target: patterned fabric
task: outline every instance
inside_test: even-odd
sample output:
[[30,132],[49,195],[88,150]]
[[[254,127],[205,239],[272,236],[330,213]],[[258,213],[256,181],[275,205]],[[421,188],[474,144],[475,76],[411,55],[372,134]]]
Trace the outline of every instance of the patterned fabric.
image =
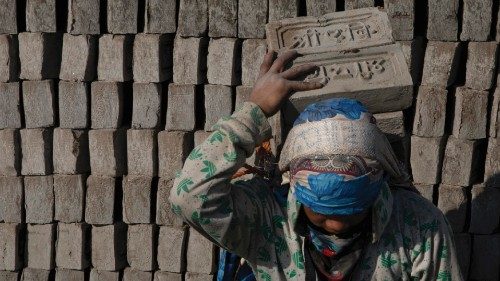
[[[271,137],[271,127],[258,105],[248,102],[230,117],[222,119],[213,133],[200,145],[193,150],[187,159],[182,170],[176,178],[170,196],[172,210],[203,235],[221,247],[248,260],[258,281],[296,280],[301,281],[310,275],[315,276],[314,268],[307,267],[304,259],[306,227],[297,221],[302,206],[289,191],[285,204],[279,203],[272,191],[275,183],[258,176],[246,181],[234,181],[230,177],[245,164],[245,159],[251,155],[255,147]],[[372,236],[365,248],[359,263],[352,273],[351,280],[462,280],[457,263],[450,228],[442,213],[429,202],[417,194],[401,189],[390,189],[388,185],[384,184],[372,208]]]

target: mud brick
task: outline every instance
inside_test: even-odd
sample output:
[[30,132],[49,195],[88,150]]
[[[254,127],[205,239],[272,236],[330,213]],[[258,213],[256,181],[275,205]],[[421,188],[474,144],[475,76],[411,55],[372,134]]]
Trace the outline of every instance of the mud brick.
[[78,35],[64,34],[63,39],[61,70],[59,77],[61,80],[74,81],[92,81],[96,77],[97,71],[97,38],[90,35]]
[[384,3],[385,9],[387,10],[388,16],[391,23],[393,35],[395,40],[412,40],[414,32],[415,12],[415,2],[412,0],[403,0],[405,1],[397,0],[389,0]]
[[436,0],[429,0],[428,5],[428,14],[427,37],[429,40],[444,41],[457,41],[458,37],[458,23],[459,1],[457,0],[446,1]]
[[[180,273],[174,273],[168,272],[156,271],[154,274],[154,281],[182,281],[182,274]],[[15,280],[17,281],[17,279]]]
[[269,22],[278,20],[286,18],[293,18],[298,16],[299,5],[298,0],[269,0]]
[[28,80],[41,80],[49,78],[58,78],[59,76],[61,58],[62,38],[60,34],[36,33],[20,33],[18,37],[19,43],[19,53],[21,65],[20,78]]
[[238,0],[238,38],[265,38],[265,23],[267,22],[268,0]]
[[458,263],[463,276],[468,276],[469,268],[470,264],[471,248],[471,235],[467,233],[454,233],[453,235],[457,256]]
[[53,222],[54,210],[54,201],[53,180],[53,176],[30,176],[24,178],[25,192],[26,223],[34,223],[38,224],[49,223]]
[[59,102],[59,125],[61,128],[72,129],[84,129],[89,127],[90,123],[90,87],[85,82],[73,82],[59,81],[59,88],[58,96]]
[[20,251],[21,251],[20,245],[21,241],[21,224],[0,223],[0,270],[16,271],[22,267],[21,255]]
[[147,272],[134,269],[135,268],[127,267],[129,268],[125,268],[123,275],[123,281],[151,281],[153,277],[153,273],[151,272]]
[[492,105],[490,121],[489,136],[493,138],[497,138],[500,137],[500,88],[496,87],[493,97],[493,101]]
[[471,261],[469,276],[470,280],[499,280],[500,278],[498,268],[500,268],[500,251],[497,250],[500,248],[500,234],[495,234],[491,235],[474,235],[473,237]]
[[166,132],[168,131],[163,131],[158,134],[158,142],[159,176],[168,179],[173,179],[177,172],[181,170],[184,162],[193,147],[193,134],[188,132],[174,131]]
[[345,3],[345,9],[348,10],[358,9],[360,8],[373,7],[374,5],[374,0],[346,0]]
[[132,58],[131,54],[133,49],[133,38],[126,35],[115,35],[107,34],[101,36],[99,40],[98,65],[97,70],[99,80],[108,81],[118,81],[120,82],[132,80]]
[[423,37],[418,37],[411,41],[398,41],[401,45],[407,64],[409,68],[410,72],[414,85],[419,85],[421,81],[423,65],[425,52],[425,43]]
[[147,0],[145,8],[145,24],[144,31],[147,33],[175,33],[177,28],[176,21],[176,17],[177,1],[173,0]]
[[180,0],[180,3],[178,15],[178,34],[183,37],[198,37],[202,36],[207,32],[208,26],[208,0]]
[[[206,238],[193,229],[190,229],[189,240],[187,246],[187,251],[186,255],[187,259],[187,271],[197,273],[202,273],[211,274],[215,272],[216,266],[216,257],[217,253],[215,245]],[[200,256],[199,253],[206,253],[202,256]]]
[[28,268],[24,268],[22,272],[21,279],[21,281],[47,281],[51,280],[51,272],[50,270],[38,269]]
[[56,263],[58,268],[81,270],[85,269],[89,264],[87,248],[86,243],[88,225],[80,223],[76,223],[68,224],[59,222],[57,230]]
[[202,143],[210,136],[211,132],[207,132],[203,130],[199,130],[194,133],[194,147],[196,147]]
[[152,208],[152,204],[151,200],[153,179],[152,177],[140,176],[127,176],[123,178],[123,221],[128,224],[145,223],[151,223],[152,213],[151,215]]
[[434,86],[427,86],[423,85],[418,88],[418,93],[416,101],[416,106],[413,127],[413,134],[422,137],[440,137],[444,135],[446,113],[447,93],[446,89]]
[[120,127],[122,123],[123,111],[123,84],[116,82],[103,82],[97,81],[91,83],[91,120],[93,129],[107,129]]
[[183,225],[183,220],[179,216],[175,214],[170,203],[169,198],[171,190],[173,186],[173,179],[168,179],[160,178],[158,182],[156,210],[156,224],[169,226],[180,227]]
[[92,226],[91,257],[93,268],[99,270],[117,271],[122,269],[127,265],[126,256],[126,246],[127,226],[121,222],[113,225],[101,226]]
[[406,136],[406,133],[404,125],[404,117],[402,111],[398,111],[396,112],[392,112],[375,114],[374,116],[377,121],[377,125],[380,130],[384,133],[390,142],[396,141],[401,138]]
[[27,31],[34,32],[42,32],[51,33],[56,32],[56,0],[27,0],[26,5],[26,27]]
[[61,268],[57,268],[55,274],[55,281],[64,281],[68,280],[75,281],[85,281],[85,273],[84,271],[65,269]]
[[22,167],[21,171],[22,175],[46,175],[52,173],[53,168],[52,161],[52,149],[53,133],[52,129],[20,129],[22,158]]
[[493,86],[494,76],[496,72],[497,52],[497,42],[470,42],[468,46],[468,51],[466,69],[466,81],[465,86],[473,89],[482,90],[490,90]]
[[0,129],[9,128],[21,128],[21,112],[22,108],[20,97],[20,86],[18,82],[12,83],[0,83]]
[[4,129],[0,131],[0,155],[4,155],[0,159],[0,175],[5,176],[15,176],[20,175],[21,169],[21,154],[20,137],[19,130],[15,129]]
[[253,89],[253,87],[249,86],[237,86],[236,88],[235,107],[235,111],[239,110],[243,104],[244,102],[248,101],[250,96]]
[[202,84],[205,82],[206,64],[206,49],[208,41],[204,38],[188,38],[176,37],[174,43],[173,66],[173,82],[179,84]]
[[163,88],[162,84],[148,83],[133,83],[133,96],[132,119],[132,128],[137,129],[151,129],[158,128],[161,123],[162,95]]
[[467,198],[467,191],[465,187],[456,186],[452,186],[441,184],[438,189],[439,191],[439,195],[437,207],[441,210],[448,220],[454,233],[458,233],[463,232],[466,224],[467,210],[468,199]]
[[55,109],[56,105],[54,84],[53,80],[45,80],[41,81],[23,81],[23,99],[26,128],[31,128],[50,127],[55,125]]
[[416,183],[429,184],[435,184],[439,183],[442,164],[442,158],[446,141],[446,138],[424,138],[416,136],[411,136],[411,154],[410,159],[413,177],[413,178]]
[[205,131],[212,131],[214,126],[220,118],[225,117],[229,117],[232,112],[232,88],[228,86],[216,85],[205,85]]
[[135,82],[162,82],[172,78],[172,39],[165,35],[155,34],[137,34],[134,41],[133,56],[133,76]]
[[81,34],[100,34],[100,23],[99,19],[100,11],[100,0],[68,0],[68,13],[67,32],[74,35]]
[[5,82],[14,81],[18,80],[19,70],[19,62],[18,45],[18,41],[16,36],[8,35],[0,35],[0,82]]
[[156,176],[158,172],[157,145],[157,132],[154,130],[127,130],[127,155],[128,175],[133,175]]
[[126,162],[127,164],[126,156],[126,138],[125,131],[121,130],[91,130],[89,133],[89,148],[90,154],[91,172],[93,175],[112,176],[120,176],[126,173]]
[[89,281],[117,281],[121,280],[120,278],[120,274],[122,274],[118,271],[110,271],[98,270],[94,268],[92,268],[90,272],[90,277]]
[[61,174],[75,174],[88,173],[90,170],[89,156],[88,139],[88,131],[55,128],[53,135],[53,155],[54,173]]
[[137,33],[138,17],[138,10],[139,2],[135,0],[107,0],[107,28],[109,33],[118,34],[133,34]]
[[22,177],[5,177],[1,176],[0,179],[0,221],[8,223],[22,223],[23,221],[24,190]]
[[54,186],[55,208],[55,212],[54,219],[61,222],[67,223],[82,222],[84,218],[85,202],[85,183],[86,177],[83,175],[54,175]]
[[487,156],[486,154],[485,169],[484,182],[489,186],[498,188],[500,185],[500,138],[489,138],[488,141]]
[[[159,232],[158,245],[158,261],[159,269],[163,271],[175,272],[179,273],[185,271],[186,267],[186,263],[184,250],[186,245],[187,239],[187,228],[175,228],[167,226],[160,226]],[[204,259],[209,252],[203,252]]]
[[14,34],[18,33],[17,22],[17,1],[10,1],[6,0],[8,1],[1,1],[0,4],[0,33],[3,34]]
[[243,41],[242,48],[242,60],[241,64],[242,72],[242,84],[248,86],[252,86],[256,81],[260,71],[260,65],[267,51],[266,41],[263,39],[248,39]]
[[85,220],[87,223],[95,225],[108,224],[114,224],[114,209],[116,197],[116,185],[115,178],[109,177],[101,177],[92,175],[87,178],[87,180]]
[[455,99],[455,110],[453,122],[453,134],[456,138],[467,139],[479,139],[486,138],[487,111],[488,105],[488,97],[489,93],[486,91],[481,91],[473,90],[463,87],[456,88]]
[[478,149],[479,141],[458,139],[449,136],[444,155],[442,174],[442,183],[451,185],[464,186],[469,186],[475,181],[478,176],[477,173],[478,169],[476,168],[478,155]]
[[18,272],[4,271],[0,271],[0,280],[7,281],[18,281],[20,276],[20,273]]
[[428,42],[425,55],[422,79],[422,85],[435,85],[444,88],[453,84],[456,80],[457,72],[461,49],[459,43],[455,42]]
[[492,187],[487,187],[482,184],[473,186],[471,191],[472,195],[471,206],[471,217],[469,233],[480,234],[491,234],[498,228],[500,216],[500,189]]
[[[152,224],[138,224],[128,226],[127,249],[127,255],[128,263],[132,269],[143,271],[151,271],[155,269],[156,261],[156,251],[155,238],[156,226]],[[138,279],[129,279],[133,281]],[[150,276],[149,280],[151,280]]]
[[54,249],[56,237],[56,224],[42,224],[40,225],[28,224],[27,229],[27,238],[25,256],[25,265],[30,268],[49,270],[54,269],[55,264],[54,263],[55,253]]
[[194,85],[169,84],[168,89],[168,100],[165,129],[171,131],[175,130],[186,131],[191,131],[195,129],[195,119],[196,105],[195,101],[196,89]]
[[185,280],[188,281],[210,281],[214,279],[214,275],[210,274],[196,273],[190,272],[186,272]]
[[487,41],[490,36],[490,29],[492,17],[493,0],[476,1],[472,0],[464,0],[463,3],[462,26],[460,37],[460,41]]
[[336,1],[324,0],[307,0],[306,3],[307,15],[310,16],[314,16],[316,17],[321,16],[327,13],[335,12],[336,10]]
[[237,37],[238,33],[237,29],[238,9],[238,0],[208,0],[209,33],[207,34],[211,37]]
[[423,197],[428,200],[432,203],[433,201],[433,195],[434,185],[422,184],[415,183],[414,186],[421,195]]
[[232,38],[221,38],[219,39],[211,39],[209,44],[208,51],[207,66],[208,64],[207,76],[208,82],[211,84],[227,85],[228,86],[237,85],[239,82],[236,72],[236,63],[238,39]]

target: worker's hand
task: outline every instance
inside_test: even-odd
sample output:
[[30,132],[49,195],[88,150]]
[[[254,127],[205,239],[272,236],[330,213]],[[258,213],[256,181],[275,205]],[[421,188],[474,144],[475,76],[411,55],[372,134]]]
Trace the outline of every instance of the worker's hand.
[[258,105],[267,117],[274,115],[279,109],[283,102],[295,91],[304,91],[317,89],[325,86],[318,82],[305,82],[293,80],[307,73],[317,69],[317,66],[313,64],[306,64],[293,67],[285,71],[283,71],[287,63],[299,56],[296,51],[292,50],[285,52],[275,59],[274,56],[275,53],[271,51],[266,54],[260,68],[260,73],[250,96],[249,101]]

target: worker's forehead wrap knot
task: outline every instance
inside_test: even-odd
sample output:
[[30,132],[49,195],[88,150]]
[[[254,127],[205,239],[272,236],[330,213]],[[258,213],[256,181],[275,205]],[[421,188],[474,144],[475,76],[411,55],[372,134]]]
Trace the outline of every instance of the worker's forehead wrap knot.
[[408,176],[396,158],[385,135],[377,128],[375,119],[359,101],[348,99],[336,98],[309,105],[299,116],[291,129],[283,147],[279,164],[280,170],[290,172],[290,185],[298,201],[319,213],[326,214],[347,215],[360,213],[368,209],[373,203],[377,197],[381,187],[387,178],[395,184],[408,182]]

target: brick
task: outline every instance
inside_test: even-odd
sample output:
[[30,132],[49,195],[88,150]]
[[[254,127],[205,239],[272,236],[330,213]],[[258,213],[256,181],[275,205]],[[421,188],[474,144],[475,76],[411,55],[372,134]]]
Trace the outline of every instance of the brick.
[[9,128],[21,128],[21,113],[22,109],[21,100],[20,85],[17,81],[12,83],[0,83],[0,129]]
[[100,0],[68,0],[68,13],[67,32],[74,35],[81,34],[100,34],[100,23],[99,19],[100,11]]
[[172,45],[172,39],[166,35],[154,34],[137,34],[134,39],[133,58],[133,77],[135,82],[162,82],[172,78],[172,54],[173,50]]
[[67,223],[82,222],[84,218],[85,202],[85,197],[86,185],[85,187],[86,176],[82,175],[54,175],[54,187],[55,209],[54,219],[57,221]]
[[433,201],[433,195],[434,185],[424,184],[419,184],[415,183],[414,186],[420,194],[423,197],[432,203]]
[[28,268],[24,268],[22,273],[21,280],[22,281],[47,281],[51,280],[51,271],[47,270],[39,269]]
[[464,87],[460,87],[456,89],[455,98],[455,110],[453,122],[453,133],[454,137],[464,139],[479,139],[486,138],[487,108],[488,110],[488,97],[489,93],[486,91],[480,91],[468,89]]
[[61,128],[72,129],[84,129],[90,127],[90,89],[89,85],[83,82],[73,82],[59,81],[59,90],[58,94],[59,110],[59,125]]
[[159,127],[161,123],[163,92],[163,88],[162,84],[148,83],[133,83],[133,95],[132,118],[132,129],[153,129]]
[[138,17],[138,8],[139,4],[138,1],[132,0],[107,0],[107,28],[109,33],[118,34],[133,34],[137,33]]
[[252,86],[257,79],[260,72],[260,65],[267,51],[267,45],[265,39],[249,39],[243,41],[242,48],[242,60],[241,64],[242,72],[242,84],[248,86]]
[[21,155],[20,137],[19,130],[15,129],[4,129],[0,131],[0,155],[4,155],[0,159],[0,175],[5,176],[15,176],[20,175],[21,169],[21,161],[22,153]]
[[374,5],[374,0],[346,0],[345,3],[345,9],[348,10],[358,9],[362,8],[373,7]]
[[6,33],[7,34],[14,34],[18,33],[17,22],[17,1],[1,1],[0,4],[0,19],[2,19],[0,23],[0,33],[2,34]]
[[8,223],[23,223],[24,213],[23,209],[24,207],[24,196],[23,177],[5,177],[1,176],[0,179],[0,221]]
[[208,33],[209,37],[237,37],[238,33],[237,29],[238,25],[237,21],[238,17],[238,0],[208,0],[208,7],[209,29]]
[[188,38],[176,37],[174,42],[173,65],[173,82],[179,84],[202,84],[205,82],[206,68],[206,62],[208,41],[204,38]]
[[32,32],[40,32],[53,33],[57,31],[56,26],[56,0],[27,0],[26,5],[26,27],[27,31]]
[[158,148],[159,170],[158,175],[166,179],[173,179],[177,172],[181,170],[184,162],[193,147],[193,135],[192,133],[176,131],[166,132],[168,131],[163,131],[158,134]]
[[0,223],[0,270],[15,271],[22,268],[21,253],[21,224]]
[[239,84],[239,79],[236,72],[236,63],[238,44],[238,39],[232,38],[221,38],[219,39],[211,39],[209,44],[207,62],[208,69],[207,70],[207,79],[210,84],[215,84],[231,86]]
[[453,84],[456,80],[458,64],[459,63],[461,50],[460,43],[452,42],[428,42],[425,55],[422,78],[422,85],[435,85],[444,88]]
[[50,223],[53,221],[54,211],[54,201],[53,180],[53,176],[30,176],[24,178],[25,194],[26,223],[32,223],[39,224]]
[[393,31],[393,35],[395,40],[412,40],[414,33],[415,11],[415,4],[413,0],[406,0],[402,1],[394,0],[389,0],[383,3],[388,15]]
[[153,277],[153,273],[151,272],[147,272],[138,270],[128,267],[129,268],[125,268],[123,275],[123,281],[151,281]]
[[112,176],[120,176],[126,173],[126,138],[125,131],[121,130],[91,130],[89,133],[89,148],[90,154],[91,172],[93,175]]
[[306,5],[307,15],[316,17],[321,16],[325,14],[335,12],[336,10],[336,1],[322,0],[306,0]]
[[497,51],[497,42],[469,42],[467,52],[466,77],[465,87],[480,90],[488,90],[493,87],[494,77],[496,73]]
[[490,34],[490,29],[492,18],[493,0],[478,1],[470,0],[464,0],[463,3],[462,26],[460,37],[460,41],[485,41],[489,40]]
[[212,131],[214,126],[219,120],[221,118],[230,116],[232,112],[232,88],[228,86],[216,85],[205,85],[205,131]]
[[497,280],[500,278],[498,268],[500,268],[500,251],[497,250],[500,248],[500,234],[494,234],[492,235],[474,235],[473,237],[471,261],[471,265],[469,275],[470,280]]
[[418,89],[418,93],[416,101],[415,114],[413,125],[413,134],[422,137],[440,137],[444,136],[445,124],[446,118],[447,90],[439,87],[422,85]]
[[85,272],[83,271],[74,270],[59,268],[57,268],[55,274],[55,281],[64,281],[68,280],[75,281],[85,281]]
[[207,132],[203,130],[199,130],[194,133],[194,147],[196,147],[205,141],[211,134],[211,132]]
[[469,268],[470,264],[471,248],[471,235],[467,233],[453,233],[455,245],[456,250],[457,256],[458,263],[463,276],[468,276]]
[[19,53],[21,65],[20,78],[28,80],[41,80],[51,78],[57,79],[59,75],[61,58],[62,38],[60,34],[52,33],[20,33],[18,37],[19,43]]
[[490,121],[489,134],[490,137],[495,138],[500,137],[500,88],[496,88],[493,97],[493,98]]
[[97,81],[91,83],[91,123],[93,129],[108,129],[120,127],[122,123],[124,100],[123,84],[116,82],[103,82]]
[[18,272],[4,271],[0,271],[0,280],[7,281],[18,281],[20,278],[20,273]]
[[435,184],[439,183],[442,164],[442,159],[446,141],[446,138],[423,138],[416,136],[411,136],[411,154],[410,159],[413,178],[415,182],[425,184]]
[[500,211],[500,190],[492,187],[487,187],[482,184],[473,186],[471,191],[472,195],[471,206],[471,215],[469,233],[480,234],[493,234],[499,225]]
[[469,186],[475,181],[478,176],[476,167],[478,158],[478,145],[481,144],[477,141],[457,139],[449,136],[444,155],[442,173],[442,183],[451,185],[464,186]]
[[0,35],[0,82],[18,81],[20,63],[19,62],[18,45],[18,41],[17,36],[7,35]]
[[24,113],[26,125],[26,128],[31,128],[50,127],[55,125],[55,110],[56,104],[55,97],[54,80],[44,80],[42,81],[23,81],[23,97]]
[[191,272],[187,272],[186,275],[186,281],[210,281],[214,279],[214,275],[210,274],[196,273]]
[[128,175],[133,175],[156,176],[158,172],[157,145],[157,132],[154,130],[148,130],[144,129],[142,130],[127,130],[127,155]]
[[396,141],[401,138],[406,136],[406,133],[404,125],[404,117],[402,111],[395,112],[381,113],[374,115],[377,123],[377,127],[384,133],[390,142]]
[[22,166],[21,173],[24,175],[46,175],[52,173],[53,168],[52,161],[52,148],[53,134],[52,129],[20,129],[22,157]]
[[419,85],[421,81],[423,66],[425,51],[425,42],[423,37],[417,37],[410,41],[399,41],[402,47],[403,53],[405,57],[407,65],[408,65],[413,82],[414,85]]
[[132,80],[132,58],[131,54],[133,49],[133,38],[125,35],[118,35],[104,34],[99,39],[98,65],[97,69],[98,79],[105,81],[116,81],[120,82]]
[[127,226],[121,222],[116,224],[103,226],[92,226],[91,257],[93,268],[99,270],[117,271],[123,269],[127,265],[126,256],[126,246]]
[[269,18],[269,22],[279,20],[286,18],[293,18],[298,16],[299,9],[299,5],[298,0],[269,0],[269,9],[268,14]]
[[[190,229],[189,240],[187,246],[187,251],[186,255],[187,259],[187,271],[197,273],[201,273],[212,274],[215,272],[217,259],[216,258],[217,253],[215,245],[206,238],[193,229]],[[200,257],[199,253],[204,253],[206,254]]]
[[117,271],[110,271],[98,270],[94,268],[92,268],[90,272],[90,277],[89,281],[121,281],[120,276],[121,272]]
[[80,223],[69,224],[59,223],[57,229],[56,262],[57,268],[62,268],[78,270],[82,270],[88,267],[90,263],[88,259],[87,243],[88,225]]
[[[174,228],[167,226],[160,226],[159,230],[158,247],[158,265],[160,270],[164,271],[175,272],[180,273],[185,271],[186,267],[186,263],[184,250],[187,242],[187,233],[186,228]],[[203,252],[205,259],[208,252]]]
[[179,130],[182,131],[191,131],[195,129],[196,115],[195,116],[196,108],[196,104],[195,100],[196,94],[196,87],[193,85],[169,84],[168,89],[168,99],[165,129],[169,131]]
[[[182,274],[178,273],[156,271],[154,275],[154,281],[182,281]],[[15,280],[17,281],[17,279]]]
[[428,1],[428,13],[427,36],[428,40],[445,41],[457,41],[458,37],[458,23],[459,1],[457,0],[447,1],[433,0]]
[[168,179],[160,178],[158,182],[157,194],[156,197],[157,201],[156,206],[156,224],[177,227],[182,227],[183,221],[173,210],[169,200],[170,193],[173,186],[173,179]]
[[173,0],[147,0],[145,8],[145,24],[144,31],[147,33],[175,33],[177,28],[176,21],[176,17],[177,1]]
[[49,270],[54,269],[55,264],[54,263],[55,253],[54,249],[56,237],[56,224],[44,224],[38,225],[28,224],[27,229],[26,250],[25,252],[26,258],[25,262],[28,268]]
[[145,223],[151,223],[152,219],[152,190],[153,180],[151,177],[141,176],[130,176],[130,175],[123,178],[123,185],[123,221],[128,224]]
[[88,173],[90,169],[88,143],[88,131],[55,128],[53,134],[53,155],[54,173],[61,174],[75,174]]
[[93,81],[97,75],[97,39],[95,36],[87,35],[78,35],[64,34],[63,39],[61,70],[59,77],[61,80],[74,81]]
[[458,233],[463,232],[466,224],[467,212],[468,199],[467,198],[467,189],[464,187],[456,186],[452,186],[441,184],[438,189],[439,191],[439,195],[437,207],[441,210],[446,217],[451,226],[453,232]]
[[[133,270],[146,271],[151,271],[155,269],[156,263],[156,244],[155,240],[156,226],[151,224],[138,224],[128,226],[127,247],[127,255],[128,263]],[[137,279],[129,279],[133,281]],[[149,280],[151,280],[150,276]]]
[[495,187],[500,187],[500,138],[488,138],[488,145],[485,163],[485,168],[484,181],[488,186]]
[[265,38],[265,23],[267,23],[268,0],[238,0],[238,38]]
[[200,37],[204,35],[207,31],[208,27],[208,0],[180,0],[178,16],[178,34],[183,37]]
[[90,224],[96,225],[113,224],[114,222],[114,213],[116,197],[116,185],[115,178],[109,177],[102,177],[91,175],[87,178],[87,182],[85,213],[85,221]]
[[253,87],[249,86],[237,86],[236,88],[235,107],[235,111],[236,111],[241,108],[242,105],[243,107],[243,103],[249,100],[251,94],[253,89]]

